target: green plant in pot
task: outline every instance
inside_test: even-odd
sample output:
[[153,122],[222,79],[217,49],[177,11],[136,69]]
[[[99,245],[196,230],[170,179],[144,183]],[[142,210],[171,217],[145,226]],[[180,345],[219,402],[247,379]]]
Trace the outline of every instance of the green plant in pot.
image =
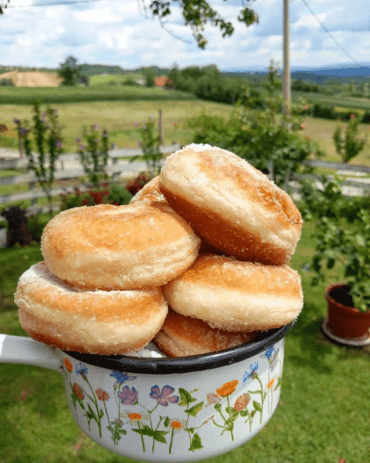
[[322,181],[323,189],[317,189],[308,184],[303,185],[302,192],[304,200],[303,214],[306,220],[315,219],[315,225],[314,234],[316,241],[315,253],[312,260],[312,269],[315,273],[312,283],[317,284],[321,281],[328,281],[331,271],[341,274],[341,279],[338,283],[330,284],[326,289],[326,298],[328,302],[328,310],[327,329],[335,336],[342,339],[359,341],[368,339],[370,335],[370,204],[369,197],[347,199],[342,195],[338,179],[330,180],[323,176]]

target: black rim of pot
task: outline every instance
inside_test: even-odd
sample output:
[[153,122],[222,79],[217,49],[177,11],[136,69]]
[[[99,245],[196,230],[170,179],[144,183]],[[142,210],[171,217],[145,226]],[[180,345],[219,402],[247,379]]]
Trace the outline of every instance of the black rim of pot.
[[65,352],[70,356],[79,361],[95,366],[121,372],[125,372],[147,374],[163,374],[184,373],[207,370],[237,363],[254,356],[265,350],[283,338],[293,328],[294,321],[282,327],[271,330],[261,335],[257,340],[234,347],[223,351],[200,355],[186,357],[172,358],[143,358],[124,356],[107,356],[88,354],[83,354],[75,352]]

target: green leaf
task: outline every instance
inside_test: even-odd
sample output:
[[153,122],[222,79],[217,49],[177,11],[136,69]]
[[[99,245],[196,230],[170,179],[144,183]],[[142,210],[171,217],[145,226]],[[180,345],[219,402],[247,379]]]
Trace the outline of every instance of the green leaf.
[[127,431],[123,429],[119,430],[118,432],[123,435],[127,435]]
[[280,377],[279,377],[276,385],[274,389],[275,391],[280,387],[282,382],[282,378]]
[[183,388],[179,388],[180,397],[181,399],[179,405],[182,406],[187,406],[196,401],[191,395],[191,394],[184,389]]
[[329,269],[333,268],[333,267],[335,263],[335,259],[333,258],[328,258],[327,261],[327,269]]
[[187,410],[184,411],[189,415],[194,417],[202,410],[204,402],[202,402],[195,405],[191,408]]
[[164,422],[164,426],[167,427],[169,426],[170,422],[170,421],[169,417],[166,417]]
[[133,431],[139,434],[148,436],[153,437],[154,432],[150,427],[145,425],[143,428],[139,429],[133,429]]
[[169,433],[167,432],[169,431],[159,431],[157,430],[153,432],[153,438],[157,441],[163,443],[167,443],[167,442],[164,436]]
[[188,450],[191,451],[199,450],[199,449],[203,448],[201,441],[201,440],[200,436],[196,433],[195,433],[192,439],[191,444]]
[[99,421],[97,419],[97,417],[93,409],[91,407],[89,403],[88,405],[88,410],[90,414],[95,421]]
[[233,407],[228,407],[224,410],[229,414],[229,419],[227,421],[231,420],[234,421],[236,420],[239,415],[239,412],[232,408]]
[[253,400],[253,405],[255,409],[256,410],[262,412],[262,408],[260,404],[258,402],[254,401]]

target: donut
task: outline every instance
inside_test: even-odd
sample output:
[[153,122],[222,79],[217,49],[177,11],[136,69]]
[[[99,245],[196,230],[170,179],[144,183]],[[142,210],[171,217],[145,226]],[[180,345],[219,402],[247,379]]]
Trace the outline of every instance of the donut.
[[83,289],[122,290],[160,287],[183,272],[195,261],[200,245],[200,238],[196,236],[189,224],[167,205],[159,202],[152,202],[121,206],[103,205],[74,208],[61,212],[47,223],[41,239],[41,250],[47,266],[51,273],[66,283]]
[[166,300],[170,308],[182,315],[199,318],[214,328],[237,332],[264,331],[283,326],[294,320],[300,312],[303,306],[303,298],[300,275],[288,266],[269,266],[261,264],[241,261],[228,257],[201,253],[196,261],[187,271],[164,286],[163,291]]
[[289,195],[279,188],[264,175],[247,162],[231,152],[207,145],[191,144],[167,157],[160,174],[160,188],[170,206],[183,217],[203,240],[226,255],[245,261],[257,262],[268,265],[283,265],[288,263],[295,249],[301,234],[302,220],[300,213]]
[[150,181],[140,190],[134,195],[129,204],[134,204],[138,202],[142,202],[161,201],[167,203],[164,194],[160,191],[159,184],[159,176],[156,176]]
[[245,343],[250,341],[256,337],[256,333],[234,333],[218,329],[212,328],[202,320],[182,315],[171,310],[170,309],[161,330],[155,336],[154,341],[160,350],[171,357],[181,357],[204,354],[225,350]]
[[49,272],[45,262],[41,262],[30,267],[19,279],[15,294],[15,302],[19,308],[19,316],[23,329],[34,339],[62,350],[104,355],[120,355],[136,351],[148,344],[161,327],[168,312],[168,308],[160,288],[130,291],[83,291],[65,284]]

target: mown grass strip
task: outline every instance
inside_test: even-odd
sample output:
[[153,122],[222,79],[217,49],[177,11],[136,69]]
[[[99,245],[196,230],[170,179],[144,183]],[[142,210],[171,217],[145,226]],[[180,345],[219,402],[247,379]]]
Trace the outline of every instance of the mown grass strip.
[[293,100],[297,100],[302,99],[313,104],[317,103],[326,106],[341,108],[345,108],[355,110],[361,109],[365,111],[370,111],[370,100],[366,100],[353,98],[349,98],[341,96],[335,95],[329,95],[318,93],[292,92],[292,96]]
[[81,87],[32,88],[7,87],[0,88],[0,104],[23,105],[32,105],[36,99],[42,104],[61,103],[72,103],[102,101],[172,101],[176,100],[183,101],[196,99],[193,95],[183,92],[173,90],[169,91],[157,88],[135,87],[116,86],[102,85],[103,86]]

